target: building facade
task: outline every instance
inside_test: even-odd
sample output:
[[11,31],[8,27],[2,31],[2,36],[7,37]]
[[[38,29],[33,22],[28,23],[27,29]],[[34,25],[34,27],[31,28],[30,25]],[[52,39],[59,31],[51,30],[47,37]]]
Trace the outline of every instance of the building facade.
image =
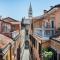
[[[13,55],[11,50],[13,46],[14,43],[12,39],[8,37],[4,36],[6,35],[0,34],[0,60],[13,60]],[[12,47],[11,48],[11,46],[12,46]]]
[[[12,56],[10,60],[20,60],[20,50],[21,50],[20,46],[22,42],[21,43],[20,36],[21,24],[22,23],[12,18],[8,17],[3,19],[0,21],[0,26],[1,30],[0,28],[0,34],[2,34],[7,37],[11,39],[13,39],[11,40],[15,43],[11,46],[11,48],[10,50],[9,48],[10,52],[13,52],[9,54],[12,54],[8,56]],[[10,42],[9,44],[11,45]],[[9,60],[8,58],[7,60]]]
[[60,4],[58,5],[54,5],[56,6],[51,7],[51,9],[47,11],[48,10],[44,10],[44,14],[42,16],[34,17],[32,20],[31,28],[29,29],[31,30],[30,33],[31,31],[30,38],[30,50],[29,48],[30,52],[30,56],[31,56],[33,60],[42,60],[43,59],[42,50],[44,48],[48,48],[48,50],[53,52],[53,58],[52,56],[51,60],[60,60],[59,55],[60,57],[60,47],[59,49],[60,46],[58,42],[59,41],[60,29],[59,31],[60,25],[59,26],[60,22],[60,17],[59,19],[60,13]]

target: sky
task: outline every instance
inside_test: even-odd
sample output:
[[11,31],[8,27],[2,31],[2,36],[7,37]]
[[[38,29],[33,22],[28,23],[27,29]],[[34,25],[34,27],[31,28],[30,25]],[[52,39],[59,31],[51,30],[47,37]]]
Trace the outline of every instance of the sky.
[[22,17],[25,17],[23,16],[27,17],[28,15],[28,11],[30,3],[31,2],[33,13],[33,18],[35,16],[39,16],[43,14],[43,10],[49,10],[51,5],[52,6],[53,6],[57,4],[60,4],[60,0],[0,0],[0,16],[5,17],[9,17],[13,18],[17,20],[20,20],[21,22]]

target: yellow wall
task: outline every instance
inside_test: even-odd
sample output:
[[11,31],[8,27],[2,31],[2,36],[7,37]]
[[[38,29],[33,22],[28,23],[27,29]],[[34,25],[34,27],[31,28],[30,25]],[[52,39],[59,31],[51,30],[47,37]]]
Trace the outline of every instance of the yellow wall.
[[4,60],[10,60],[10,50],[7,51],[7,52],[3,57]]

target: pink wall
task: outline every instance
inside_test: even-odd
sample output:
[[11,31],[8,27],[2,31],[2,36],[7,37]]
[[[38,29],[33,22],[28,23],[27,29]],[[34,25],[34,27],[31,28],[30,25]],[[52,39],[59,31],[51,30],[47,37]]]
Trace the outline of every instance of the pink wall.
[[60,8],[55,14],[55,23],[56,29],[60,27]]
[[0,33],[2,28],[1,25],[2,22],[0,20]]

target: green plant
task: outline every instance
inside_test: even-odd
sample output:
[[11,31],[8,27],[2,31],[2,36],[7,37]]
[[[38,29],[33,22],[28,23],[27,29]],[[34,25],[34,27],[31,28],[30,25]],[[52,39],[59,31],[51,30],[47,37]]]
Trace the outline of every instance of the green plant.
[[52,51],[48,51],[48,48],[43,48],[42,50],[43,60],[48,60],[52,57],[53,53]]

